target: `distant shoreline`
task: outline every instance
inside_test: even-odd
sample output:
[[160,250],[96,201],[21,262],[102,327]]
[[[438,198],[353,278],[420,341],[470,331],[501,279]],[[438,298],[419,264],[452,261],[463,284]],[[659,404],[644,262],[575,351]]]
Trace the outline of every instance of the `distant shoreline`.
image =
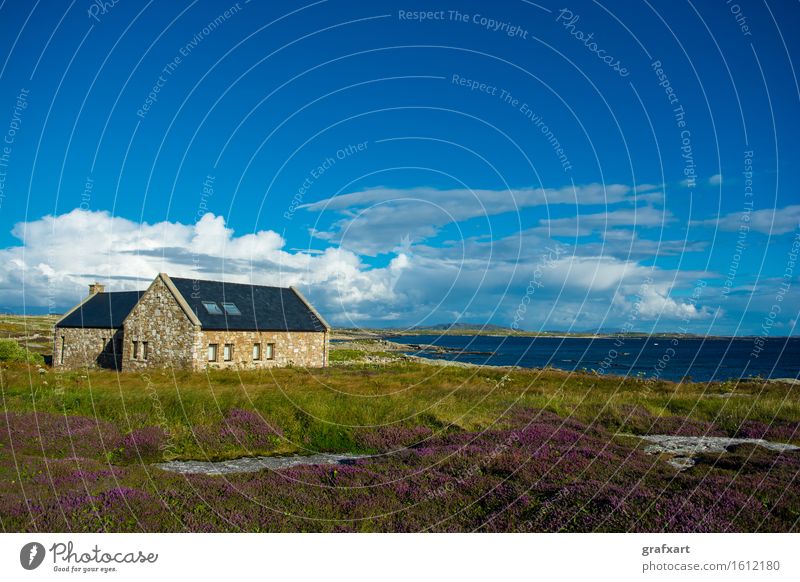
[[429,335],[442,336],[479,336],[509,338],[516,337],[524,337],[564,339],[616,339],[620,337],[635,339],[657,338],[670,339],[676,338],[683,339],[742,340],[761,338],[765,340],[786,340],[800,337],[800,336],[772,336],[765,338],[759,335],[713,335],[685,334],[674,332],[659,332],[651,334],[643,333],[610,333],[594,334],[577,332],[573,333],[565,332],[536,332],[526,331],[514,332],[510,330],[506,332],[498,330],[462,329],[441,330],[437,329],[426,329],[403,331],[365,328],[360,330],[352,329],[335,329],[331,332],[334,339],[382,339]]
[[[766,337],[759,335],[716,335],[684,334],[676,332],[658,332],[651,334],[636,332],[629,333],[617,332],[598,333],[551,331],[517,331],[500,326],[491,326],[459,327],[457,323],[454,327],[437,326],[432,328],[423,328],[410,330],[371,328],[333,328],[330,333],[333,340],[378,339],[425,335],[448,336],[480,336],[509,338],[514,337],[535,337],[562,339],[616,339],[621,337],[635,339],[640,338],[738,340],[762,338],[766,340],[786,340],[800,337],[800,335],[793,336],[777,335]],[[59,314],[43,315],[0,314],[0,325],[14,323],[22,324],[22,330],[26,327],[25,322],[29,321],[35,323],[37,328],[52,328],[52,324],[60,318]],[[9,328],[4,336],[1,332],[0,337],[15,337]]]

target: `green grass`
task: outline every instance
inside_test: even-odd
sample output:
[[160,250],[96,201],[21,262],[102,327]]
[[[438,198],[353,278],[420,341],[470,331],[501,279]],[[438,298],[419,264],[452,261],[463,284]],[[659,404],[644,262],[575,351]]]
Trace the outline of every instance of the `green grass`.
[[[371,357],[397,359],[399,356],[399,352],[377,351],[368,351],[356,349],[349,349],[345,348],[339,349],[334,348],[329,351],[329,362],[332,364],[341,363],[364,362],[366,357]],[[357,344],[362,342],[353,342]]]
[[53,325],[61,316],[32,316],[10,315],[0,315],[0,338],[15,340],[30,351],[42,354],[50,354],[52,350]]
[[333,363],[358,361],[362,360],[365,353],[364,351],[353,349],[331,349],[329,352],[329,362]]
[[[640,380],[569,374],[554,370],[512,370],[439,367],[403,362],[382,366],[358,365],[309,370],[293,368],[242,372],[212,371],[207,374],[165,370],[140,374],[97,370],[40,373],[33,367],[18,363],[0,368],[0,386],[3,410],[55,412],[101,418],[111,422],[124,432],[151,425],[163,426],[172,436],[171,457],[196,458],[199,452],[192,433],[194,427],[217,424],[233,407],[257,411],[283,430],[289,441],[324,451],[356,451],[359,430],[393,424],[467,430],[477,430],[508,422],[510,407],[543,409],[622,432],[641,431],[630,410],[644,411],[655,416],[677,416],[714,423],[725,430],[734,431],[744,419],[768,423],[796,421],[800,416],[798,388],[774,383],[677,384],[666,382],[646,384]],[[215,452],[220,456],[237,456],[246,452],[235,449]],[[277,453],[297,452],[297,447],[282,446]],[[723,399],[712,395],[734,392],[738,395]]]

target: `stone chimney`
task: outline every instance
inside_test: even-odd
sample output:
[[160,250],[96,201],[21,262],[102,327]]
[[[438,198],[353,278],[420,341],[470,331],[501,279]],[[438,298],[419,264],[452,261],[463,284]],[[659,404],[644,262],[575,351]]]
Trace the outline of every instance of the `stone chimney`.
[[96,282],[92,284],[89,284],[89,294],[92,295],[99,293],[103,293],[104,291],[104,285],[97,282]]

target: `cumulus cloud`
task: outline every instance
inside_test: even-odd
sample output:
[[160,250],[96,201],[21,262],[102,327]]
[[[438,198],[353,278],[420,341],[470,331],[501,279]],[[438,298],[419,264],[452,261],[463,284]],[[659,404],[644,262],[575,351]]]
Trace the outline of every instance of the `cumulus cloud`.
[[692,302],[684,301],[679,301],[669,296],[669,291],[662,285],[656,284],[647,288],[640,296],[639,307],[639,315],[645,319],[656,319],[660,318],[682,320],[686,321],[708,319],[713,316],[713,312],[708,308],[699,306]]
[[158,271],[176,276],[221,279],[233,282],[252,282],[257,284],[310,286],[327,291],[322,300],[345,308],[377,301],[392,301],[396,280],[409,263],[400,255],[385,268],[369,268],[353,253],[337,248],[329,248],[320,253],[290,252],[283,249],[285,242],[279,233],[264,231],[238,236],[226,226],[223,218],[208,213],[193,226],[167,221],[154,224],[139,223],[105,213],[76,209],[69,213],[15,225],[12,232],[24,244],[0,250],[0,305],[33,308],[49,307],[57,312],[75,303],[86,294],[86,285],[95,280],[106,281],[109,290],[143,289]]
[[790,205],[783,208],[767,209],[756,210],[749,213],[735,212],[716,218],[691,222],[692,226],[716,227],[724,231],[738,231],[741,226],[749,226],[750,230],[765,234],[779,235],[794,231],[800,224],[800,205]]
[[[708,273],[668,271],[641,265],[634,261],[605,256],[582,256],[570,255],[560,257],[543,269],[533,302],[538,309],[527,310],[526,319],[520,327],[531,326],[535,329],[611,330],[618,329],[631,313],[637,313],[632,323],[637,331],[648,331],[654,322],[675,324],[710,319],[714,313],[699,301],[693,301],[679,297],[672,289],[692,289],[699,277],[709,277]],[[524,270],[519,275],[527,274]]]
[[[144,289],[158,271],[177,276],[286,286],[299,285],[334,324],[352,326],[436,323],[461,317],[510,324],[532,277],[539,276],[542,287],[538,289],[532,307],[520,325],[531,329],[606,326],[618,326],[624,305],[614,302],[615,296],[630,297],[644,278],[656,280],[658,293],[650,298],[644,315],[680,318],[705,316],[705,312],[670,296],[669,289],[689,285],[687,274],[641,266],[635,260],[606,256],[587,256],[538,234],[526,232],[494,241],[476,236],[441,246],[413,245],[407,237],[394,245],[391,256],[377,266],[366,263],[356,252],[335,246],[309,251],[287,249],[287,243],[277,232],[266,230],[237,235],[219,215],[207,214],[196,225],[176,222],[140,223],[108,214],[77,209],[69,213],[18,224],[13,231],[21,244],[0,250],[0,307],[60,313],[84,297],[89,283],[99,279],[109,290]],[[558,256],[535,274],[545,248],[559,248]]]

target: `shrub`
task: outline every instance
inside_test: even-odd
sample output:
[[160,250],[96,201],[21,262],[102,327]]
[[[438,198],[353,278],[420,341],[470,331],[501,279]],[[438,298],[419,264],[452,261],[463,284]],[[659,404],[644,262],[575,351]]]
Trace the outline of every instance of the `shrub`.
[[0,362],[27,362],[40,365],[44,365],[44,357],[40,354],[31,352],[19,345],[16,341],[9,339],[0,339]]

